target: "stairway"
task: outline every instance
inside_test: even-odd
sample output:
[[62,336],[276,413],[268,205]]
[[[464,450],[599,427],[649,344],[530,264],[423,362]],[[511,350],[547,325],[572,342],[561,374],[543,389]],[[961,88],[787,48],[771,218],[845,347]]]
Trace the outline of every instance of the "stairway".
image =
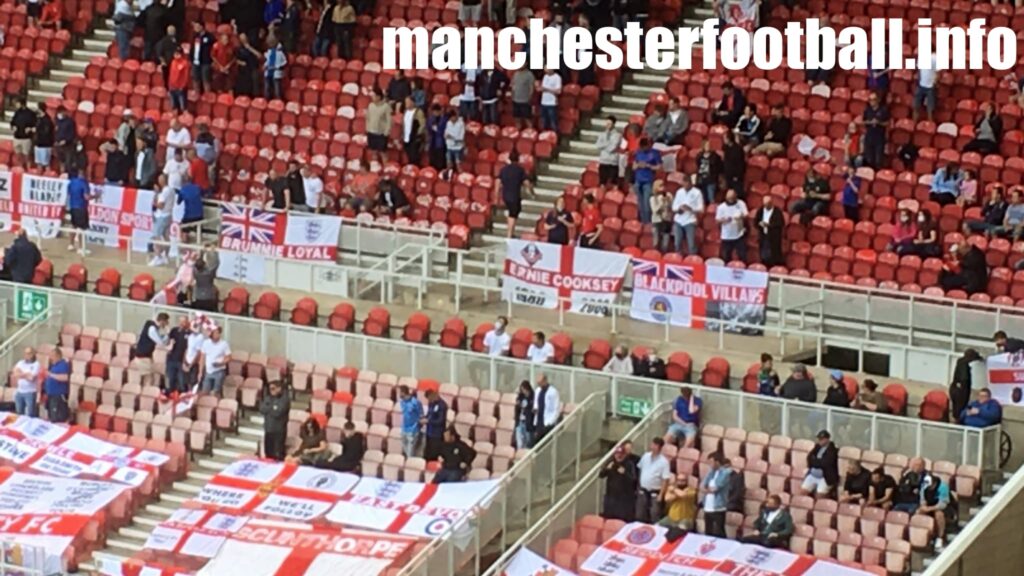
[[[106,56],[109,47],[115,40],[113,21],[105,18],[101,25],[94,28],[90,34],[81,39],[69,53],[62,57],[54,57],[41,78],[30,79],[27,94],[28,105],[32,110],[36,110],[36,104],[51,98],[61,98],[64,87],[71,77],[84,77],[86,68],[93,57]],[[14,110],[13,104],[3,111],[3,117],[0,121],[0,140],[9,140],[14,137],[9,124]]]

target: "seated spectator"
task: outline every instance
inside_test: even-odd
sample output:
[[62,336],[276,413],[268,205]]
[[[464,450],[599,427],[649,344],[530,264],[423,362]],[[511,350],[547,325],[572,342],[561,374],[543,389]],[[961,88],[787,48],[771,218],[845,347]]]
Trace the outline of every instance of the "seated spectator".
[[844,217],[856,223],[859,219],[859,198],[862,181],[861,177],[857,175],[856,170],[851,164],[846,167],[846,176],[842,190],[841,197],[841,201],[844,211]]
[[942,250],[938,236],[939,231],[930,211],[922,209],[917,216],[916,234],[910,243],[905,245],[902,249],[897,248],[897,253],[901,256],[911,254],[917,255],[922,258],[933,257],[940,257]]
[[397,69],[394,76],[390,80],[386,89],[387,100],[396,111],[411,94],[412,90],[409,80],[405,75],[403,70]]
[[325,461],[321,461],[317,466],[318,468],[329,469],[338,472],[361,474],[361,463],[366,450],[366,440],[365,435],[357,431],[353,422],[349,421],[343,425],[341,442],[342,450],[341,454]]
[[780,390],[780,396],[786,399],[794,400],[798,400],[809,403],[816,403],[817,391],[814,381],[809,378],[806,367],[802,364],[794,364],[791,376],[785,381]]
[[643,130],[643,134],[653,142],[662,143],[667,143],[667,138],[669,123],[665,107],[659,104],[655,106],[653,111],[647,118],[644,123]]
[[2,263],[3,270],[12,282],[28,284],[33,282],[36,268],[42,261],[41,253],[38,247],[28,239],[27,230],[23,227],[19,227],[15,233],[15,237],[12,243],[4,252]]
[[978,183],[977,176],[974,170],[968,169],[962,171],[963,177],[960,182],[957,196],[956,203],[963,208],[967,208],[977,205],[978,201]]
[[853,460],[849,462],[847,471],[839,501],[841,503],[864,504],[869,497],[871,481],[871,474],[865,469],[864,469],[859,461]]
[[964,146],[963,152],[976,152],[983,155],[998,154],[1003,132],[1003,123],[1001,118],[996,112],[994,106],[991,102],[986,102],[981,105],[982,114],[975,124],[974,138]]
[[310,416],[302,425],[300,429],[300,444],[298,449],[285,461],[302,465],[315,465],[331,458],[332,454],[329,448],[324,431],[316,418]]
[[805,226],[809,225],[813,218],[828,213],[828,208],[831,201],[831,194],[827,180],[812,168],[808,170],[802,190],[803,197],[791,204],[789,210],[791,215],[800,217],[800,222]]
[[502,356],[508,356],[510,352],[511,338],[507,331],[507,325],[508,321],[505,316],[498,316],[493,328],[486,333],[483,340],[483,344],[489,356],[499,357]]
[[773,367],[773,358],[771,354],[766,353],[762,353],[760,357],[761,363],[757,374],[758,390],[758,394],[766,396],[777,397],[780,389],[780,379]]
[[895,492],[897,486],[895,479],[886,473],[883,467],[879,466],[871,472],[869,485],[868,496],[865,502],[865,506],[872,506],[882,508],[886,510],[892,509]]
[[987,387],[979,391],[978,399],[968,404],[966,408],[958,415],[958,421],[963,425],[972,427],[983,428],[1001,423],[1002,417],[1002,409],[1000,403],[991,397],[991,392]]
[[1005,331],[1000,330],[994,333],[993,340],[996,350],[1002,353],[1016,353],[1024,350],[1024,340],[1017,338],[1009,337]]
[[1020,240],[1024,234],[1024,202],[1022,202],[1022,193],[1020,188],[1014,188],[1010,194],[1010,201],[1006,209],[1003,222],[1001,226],[992,231],[995,235],[1003,237],[1010,237],[1012,241]]
[[633,357],[629,353],[625,346],[620,345],[615,348],[611,357],[603,368],[603,371],[615,374],[631,376],[635,374],[635,370]]
[[751,149],[759,144],[761,129],[761,121],[757,113],[755,104],[748,103],[744,108],[741,116],[733,129],[737,142],[747,150]]
[[941,549],[947,523],[951,518],[955,518],[956,512],[951,505],[951,499],[949,485],[936,476],[925,470],[924,459],[917,457],[911,460],[908,468],[901,477],[896,489],[893,510],[902,511],[911,514],[925,514],[934,517],[936,528],[936,547]]
[[960,170],[959,165],[955,162],[949,162],[946,166],[939,168],[934,175],[931,186],[929,198],[942,206],[957,203],[960,191],[960,185],[963,179],[963,175]]
[[982,206],[982,220],[968,220],[964,222],[965,233],[976,232],[980,232],[990,234],[1000,228],[1004,222],[1008,205],[1005,200],[1002,186],[994,186],[991,190],[989,196]]
[[794,531],[794,524],[788,509],[782,506],[780,497],[773,494],[768,497],[753,525],[757,534],[748,534],[739,540],[744,543],[758,545],[767,548],[775,548],[788,549],[790,539]]
[[438,461],[441,467],[435,475],[431,483],[435,484],[458,482],[463,482],[476,457],[476,451],[461,439],[454,425],[446,427],[443,436],[443,443],[440,448]]
[[666,364],[664,360],[659,357],[656,350],[650,349],[644,357],[636,359],[634,362],[637,377],[638,376],[661,380],[665,380],[667,377]]
[[801,486],[802,491],[807,495],[816,495],[824,497],[835,492],[839,481],[838,462],[838,449],[832,441],[829,431],[821,430],[817,436],[817,446],[807,454],[807,473]]
[[681,144],[682,139],[689,127],[689,121],[688,112],[680,106],[678,99],[671,98],[668,104],[667,121],[668,125],[665,136],[666,138],[665,144]]
[[43,7],[38,22],[40,27],[55,30],[61,30],[63,23],[63,2],[56,0],[46,0],[46,4]]
[[558,196],[553,203],[553,208],[546,213],[543,220],[543,229],[547,236],[547,242],[554,244],[564,245],[568,245],[571,237],[571,231],[575,226],[574,218],[571,212],[566,209],[565,204],[565,200],[563,196]]
[[727,81],[722,87],[723,95],[722,100],[717,103],[712,113],[712,124],[722,124],[728,127],[735,127],[746,105],[746,100],[742,92],[734,87],[732,83]]
[[347,195],[346,207],[356,213],[361,212],[372,207],[375,195],[378,191],[380,178],[378,174],[371,171],[369,162],[364,159],[359,159],[359,169],[353,176],[351,180],[342,190],[343,194]]
[[851,121],[848,125],[842,140],[843,158],[844,163],[851,166],[858,167],[863,166],[863,151],[860,130],[856,122]]
[[829,371],[829,384],[823,404],[836,407],[847,408],[850,406],[850,399],[843,380],[843,373],[838,370],[834,369]]
[[395,217],[407,214],[411,209],[409,201],[405,194],[391,178],[386,177],[378,182],[378,196],[375,204],[378,215],[386,215]]
[[954,245],[951,249],[950,257],[945,264],[940,274],[940,284],[945,291],[956,290],[963,290],[969,295],[985,291],[988,279],[988,273],[985,255],[977,246],[971,245],[964,239],[958,244]]
[[854,407],[872,412],[882,413],[884,414],[890,412],[888,400],[883,393],[878,390],[878,385],[873,379],[865,379],[861,387],[861,392],[854,401]]
[[792,121],[788,118],[784,116],[784,110],[783,106],[777,104],[772,107],[770,117],[761,143],[752,149],[751,153],[758,154],[764,154],[770,157],[779,155],[784,153],[789,145],[792,131]]
[[527,359],[534,363],[554,363],[555,351],[553,345],[546,341],[546,337],[544,333],[540,331],[536,331],[533,336],[533,340],[527,351]]
[[700,422],[700,412],[702,408],[702,400],[694,395],[689,387],[683,386],[674,403],[674,409],[672,415],[672,421],[666,433],[664,441],[671,444],[677,444],[680,438],[685,439],[683,447],[692,448],[695,444]]
[[680,473],[675,476],[675,481],[666,488],[664,497],[666,509],[666,515],[657,524],[667,528],[675,528],[685,531],[692,531],[696,529],[697,505],[697,489],[689,485],[689,476],[684,473]]

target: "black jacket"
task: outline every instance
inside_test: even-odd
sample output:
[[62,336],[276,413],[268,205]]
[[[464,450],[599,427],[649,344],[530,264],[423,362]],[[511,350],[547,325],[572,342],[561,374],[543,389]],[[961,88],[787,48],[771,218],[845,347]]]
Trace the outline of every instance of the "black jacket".
[[408,199],[403,191],[392,181],[382,181],[379,186],[379,193],[377,201],[377,206],[387,208],[393,211],[401,210],[409,205]]
[[260,406],[260,412],[264,418],[264,431],[270,433],[277,433],[286,432],[289,419],[290,407],[290,400],[287,391],[283,391],[281,395],[276,397],[269,394],[265,395]]
[[831,385],[827,389],[824,404],[837,407],[848,408],[850,404],[850,399],[844,385],[835,386]]
[[[1001,141],[1003,132],[1003,123],[1001,117],[994,112],[989,119],[990,126],[995,137],[995,142],[998,143]],[[985,118],[983,114],[975,124],[975,132],[976,134]]]
[[461,439],[457,439],[451,442],[445,442],[440,449],[440,457],[443,459],[442,464],[442,469],[456,471],[460,471],[466,473],[471,469],[472,464],[476,457],[476,451]]
[[306,198],[304,185],[302,176],[299,170],[287,174],[286,177],[287,186],[289,193],[292,208],[306,205]]
[[813,380],[806,378],[800,380],[790,377],[785,381],[780,390],[781,397],[792,400],[798,400],[810,403],[815,403],[817,396],[817,390]]
[[35,127],[35,135],[34,142],[35,146],[43,148],[50,148],[54,145],[55,139],[55,127],[52,119],[46,114],[39,114]]
[[356,432],[342,439],[342,453],[333,460],[332,467],[340,471],[353,471],[358,470],[366,450],[366,440],[362,433]]
[[201,65],[208,65],[212,64],[211,50],[215,40],[213,35],[208,32],[203,31],[199,36],[193,39],[190,49],[189,61],[193,64],[197,61],[197,50],[198,52],[198,60]]
[[519,392],[516,399],[514,418],[516,424],[523,421],[528,431],[532,432],[534,429],[534,417],[533,413],[534,395],[533,391],[528,394],[523,392]]
[[746,166],[746,155],[741,145],[737,144],[723,146],[723,170],[726,177],[736,177],[742,180],[745,174]]
[[635,375],[650,378],[662,380],[667,378],[666,364],[664,360],[658,357],[652,361],[648,355],[641,358],[634,358]]
[[36,268],[42,260],[41,254],[37,246],[24,236],[18,236],[6,251],[3,266],[10,272],[12,281],[20,283],[32,283]]
[[984,292],[987,286],[988,276],[988,272],[985,254],[976,246],[972,245],[963,258],[961,262],[961,270],[966,282],[965,289],[967,293],[972,295],[980,292]]
[[815,468],[822,470],[826,482],[831,486],[836,486],[839,482],[838,459],[838,450],[834,443],[830,442],[825,448],[823,453],[819,458],[820,447],[816,445],[807,456],[807,466],[808,470]]
[[711,150],[706,156],[703,154],[698,155],[696,160],[697,164],[697,176],[699,185],[707,183],[716,184],[723,170],[723,161],[720,155]]
[[14,131],[14,138],[19,139],[27,139],[31,136],[30,132],[35,126],[37,121],[36,116],[32,111],[27,108],[19,108],[14,114],[11,121],[11,125]]
[[606,479],[606,494],[614,494],[624,498],[629,498],[633,497],[638,480],[638,473],[635,462],[630,458],[625,458],[621,463],[613,459],[600,471],[599,476]]
[[767,242],[772,260],[771,265],[779,265],[783,263],[783,256],[782,252],[785,223],[784,217],[782,213],[782,209],[775,207],[769,217],[767,224],[767,229],[762,227],[762,221],[764,216],[765,208],[763,206],[755,212],[752,223],[754,228],[758,230],[760,237],[762,243]]
[[970,401],[972,386],[972,375],[971,364],[976,358],[965,355],[957,360],[954,370],[952,382],[949,387],[949,395],[952,408],[952,414],[958,416]]

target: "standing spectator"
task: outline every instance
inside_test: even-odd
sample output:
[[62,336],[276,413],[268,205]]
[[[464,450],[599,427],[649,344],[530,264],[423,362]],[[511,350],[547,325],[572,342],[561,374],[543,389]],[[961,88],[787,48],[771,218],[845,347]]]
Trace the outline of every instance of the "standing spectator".
[[780,391],[781,397],[791,400],[797,400],[808,403],[816,403],[817,391],[814,381],[809,376],[805,365],[797,363],[793,366],[792,373],[790,377],[784,383]]
[[661,169],[662,163],[661,153],[653,148],[653,144],[650,138],[641,138],[640,147],[633,156],[633,178],[639,211],[640,222],[647,224],[652,222],[650,203],[657,171]]
[[916,123],[919,118],[919,112],[922,104],[925,108],[928,121],[934,122],[934,111],[936,106],[937,94],[936,85],[939,79],[939,72],[937,56],[933,54],[928,58],[921,57],[920,52],[916,61],[920,67],[917,71],[917,83],[912,103],[912,120]]
[[631,522],[635,519],[636,503],[636,494],[635,489],[638,479],[637,467],[622,444],[615,448],[612,457],[599,473],[599,477],[606,480],[601,516],[606,519],[627,522]]
[[449,113],[449,117],[445,125],[444,132],[444,136],[447,160],[447,167],[456,172],[460,171],[461,164],[464,157],[465,147],[466,126],[464,121],[457,110],[453,109]]
[[736,190],[728,190],[726,193],[725,202],[717,206],[716,213],[716,220],[720,226],[721,248],[721,258],[727,263],[731,261],[735,255],[741,262],[746,262],[747,258],[746,231],[745,223],[749,213],[745,203],[737,198]]
[[203,218],[203,207],[202,194],[200,189],[196,184],[189,182],[186,177],[177,193],[177,198],[176,202],[183,205],[184,209],[181,224],[184,233],[188,225],[200,222]]
[[75,148],[78,140],[76,123],[63,106],[58,106],[56,110],[55,137],[55,147],[61,170],[67,172],[72,165]]
[[652,233],[655,249],[663,253],[669,251],[673,233],[674,215],[672,208],[675,197],[665,188],[663,180],[659,179],[654,182],[650,202],[650,207],[652,218]]
[[286,7],[279,24],[276,28],[280,39],[285,51],[289,54],[294,54],[299,37],[302,17],[302,8],[297,0],[286,0]]
[[668,443],[677,444],[680,438],[684,439],[684,448],[692,448],[695,444],[700,422],[700,414],[703,405],[702,400],[694,395],[689,387],[680,387],[680,392],[674,402],[674,409],[672,415],[672,421],[663,440]]
[[91,253],[85,246],[85,233],[90,229],[89,222],[89,203],[95,196],[91,191],[88,182],[75,170],[71,170],[68,174],[69,178],[67,186],[68,204],[72,226],[75,230],[69,237],[70,242],[68,246],[69,251],[78,250],[79,254],[84,256]]
[[668,459],[661,453],[666,442],[661,438],[656,437],[651,440],[649,451],[642,455],[638,464],[639,474],[636,520],[641,522],[650,523],[656,523],[661,517],[661,502],[664,498],[669,483],[673,478]]
[[307,164],[302,166],[300,173],[302,178],[303,192],[305,199],[305,205],[296,208],[301,211],[310,212],[318,214],[321,209],[321,200],[324,189],[324,184],[321,178],[317,174],[312,171],[311,166]]
[[448,407],[446,403],[440,396],[436,390],[431,389],[426,392],[428,403],[426,415],[423,420],[425,427],[425,437],[424,460],[433,461],[437,459],[441,452],[444,431],[447,425],[447,413]]
[[123,186],[127,185],[131,173],[132,159],[120,148],[116,139],[111,139],[100,146],[100,152],[104,154],[105,166],[105,183]]
[[878,93],[871,93],[868,99],[868,104],[862,115],[862,122],[865,127],[865,131],[863,139],[864,159],[866,165],[876,170],[882,169],[885,165],[885,150],[887,138],[887,130],[891,120],[889,109],[881,102]]
[[264,97],[268,100],[284,98],[283,87],[283,80],[285,73],[285,69],[288,63],[288,58],[281,43],[277,42],[268,49],[265,55],[264,68]]
[[850,399],[843,378],[843,373],[838,370],[834,369],[830,371],[829,387],[828,386],[823,404],[837,407],[846,408],[850,407]]
[[409,459],[415,456],[421,433],[421,421],[423,417],[423,408],[422,404],[406,385],[400,385],[399,390],[399,403],[402,416],[401,435],[402,450],[405,457]]
[[169,316],[166,312],[161,312],[156,315],[155,319],[148,319],[144,323],[136,342],[134,350],[134,359],[151,360],[155,351],[158,346],[163,346],[167,344],[167,336],[164,332],[168,325],[169,321]]
[[[165,136],[164,143],[166,147],[166,162],[176,162],[183,163],[186,150],[192,147],[192,138],[188,129],[183,126],[179,118],[175,116],[171,120],[168,130]],[[187,165],[183,165],[182,173],[187,173]],[[175,156],[180,151],[180,157]],[[165,168],[165,173],[171,174]],[[172,185],[174,184],[172,176]]]
[[1002,419],[1002,408],[999,402],[992,398],[991,392],[987,387],[979,391],[978,399],[968,404],[958,415],[958,419],[960,423],[966,426],[980,428],[984,428],[1000,424]]
[[555,351],[551,343],[546,341],[546,336],[542,331],[534,332],[533,339],[527,351],[527,357],[532,363],[545,364],[554,363]]
[[168,338],[170,349],[167,354],[165,368],[166,389],[162,391],[169,396],[175,392],[184,393],[188,391],[184,368],[184,360],[188,345],[188,337],[190,333],[190,320],[185,316],[180,316],[178,325],[169,330]]
[[893,505],[894,494],[897,487],[895,479],[891,476],[885,473],[885,469],[881,465],[871,472],[868,496],[864,506],[870,506],[877,507],[887,510],[891,509]]
[[957,162],[952,161],[937,170],[933,177],[930,189],[929,199],[937,203],[941,206],[957,203],[961,183],[963,176]]
[[288,170],[285,176],[290,200],[289,210],[302,211],[306,210],[306,204],[305,187],[299,163],[293,159],[288,165]]
[[286,454],[287,428],[290,414],[290,397],[284,393],[282,382],[276,379],[268,384],[269,394],[263,397],[259,410],[264,420],[264,457],[276,461],[284,461]]
[[666,515],[657,524],[667,528],[674,528],[688,532],[695,530],[698,507],[697,500],[697,490],[689,485],[689,477],[687,473],[679,473],[675,478],[673,483],[666,489],[664,498],[666,509]]
[[762,353],[760,357],[760,366],[757,375],[758,394],[765,396],[775,397],[779,395],[780,387],[780,379],[773,367],[773,356],[767,353]]
[[198,21],[193,21],[193,37],[190,57],[192,68],[192,79],[196,89],[200,95],[211,90],[212,70],[213,61],[212,50],[215,43],[215,37],[206,30],[202,23]]
[[553,208],[546,213],[543,221],[545,231],[547,235],[547,242],[554,244],[564,245],[568,245],[570,236],[570,228],[575,226],[572,213],[566,209],[564,196],[560,196],[555,199]]
[[788,549],[790,539],[795,529],[792,518],[788,510],[782,506],[780,497],[774,494],[769,496],[754,523],[755,534],[745,535],[740,541],[747,544],[752,544],[768,548],[777,548]]
[[759,254],[761,263],[769,268],[783,264],[782,244],[785,225],[785,221],[781,210],[776,208],[774,196],[767,194],[762,197],[762,207],[755,213],[753,222],[759,233]]
[[994,154],[998,153],[1003,133],[1003,122],[991,102],[986,102],[981,105],[982,114],[975,124],[974,129],[974,138],[964,146],[963,152],[976,152],[983,155]]
[[20,160],[22,165],[28,166],[30,157],[32,157],[32,139],[37,122],[37,117],[27,106],[27,101],[22,97],[17,98],[17,106],[10,123],[13,132],[15,157]]
[[220,395],[228,364],[231,358],[231,350],[227,341],[222,339],[220,327],[215,327],[210,330],[209,338],[204,341],[200,351],[202,359],[201,366],[200,391],[204,393],[212,393],[216,395]]
[[[170,89],[169,81],[170,69],[173,60],[177,54],[181,53],[182,48],[176,36],[176,27],[172,25],[167,27],[166,34],[155,44],[155,54],[160,67],[165,86]],[[189,75],[186,74],[186,81]]]
[[34,348],[28,347],[24,349],[23,358],[15,364],[12,375],[16,382],[15,403],[15,410],[18,415],[37,417],[37,406],[39,387],[40,365],[36,357],[36,352]]
[[725,524],[727,508],[726,500],[731,470],[723,466],[725,459],[721,453],[715,452],[709,456],[710,469],[701,481],[699,495],[703,497],[703,504],[705,527],[705,535],[713,537],[726,538]]
[[838,461],[838,450],[832,441],[829,431],[821,430],[817,436],[817,446],[807,454],[807,474],[804,479],[801,488],[805,494],[811,495],[816,494],[821,497],[833,494],[839,482]]
[[732,83],[727,81],[722,87],[723,96],[721,101],[719,101],[712,113],[712,120],[713,124],[722,124],[730,129],[736,125],[746,106],[746,100],[742,92],[736,88]]
[[945,291],[956,290],[963,290],[969,295],[985,291],[988,279],[988,272],[985,255],[976,245],[970,245],[963,239],[951,248],[951,258],[945,263],[938,282]]
[[153,202],[153,210],[154,218],[153,222],[152,239],[153,257],[147,265],[153,267],[168,265],[167,253],[169,249],[170,229],[174,208],[177,202],[175,188],[168,184],[168,179],[164,174],[157,179],[160,188]]
[[789,144],[792,130],[792,121],[784,115],[784,109],[782,105],[777,104],[772,106],[771,113],[764,136],[761,143],[752,149],[752,153],[757,154],[764,154],[770,157],[776,156],[785,152]]
[[272,166],[268,173],[267,178],[264,184],[271,194],[271,207],[276,210],[286,211],[290,210],[290,196],[288,189],[288,183],[286,178],[278,173]]
[[69,400],[70,388],[69,381],[71,369],[68,361],[64,359],[60,347],[55,347],[50,351],[49,365],[44,383],[44,392],[46,396],[47,419],[53,423],[68,423],[70,416]]
[[371,154],[375,154],[379,163],[384,164],[386,160],[386,154],[388,139],[390,134],[392,121],[392,112],[379,88],[375,88],[370,103],[367,108],[366,119],[367,144]]
[[459,104],[458,108],[461,115],[470,121],[477,117],[478,101],[476,92],[477,84],[477,79],[480,73],[478,69],[466,67],[461,68],[460,74],[462,81],[462,92],[459,98]]
[[338,48],[338,57],[350,60],[353,55],[353,39],[356,23],[356,10],[352,5],[350,0],[339,0],[332,12],[331,18],[334,26]]
[[696,185],[704,192],[705,204],[709,206],[715,203],[715,199],[718,187],[718,183],[723,170],[723,161],[720,155],[711,150],[711,146],[709,141],[705,139],[701,145],[701,150],[696,159],[697,168],[696,177]]
[[526,449],[531,447],[533,443],[533,439],[535,420],[533,408],[535,400],[534,390],[529,381],[524,379],[521,383],[517,392],[516,401],[514,412],[516,449]]
[[213,185],[210,180],[210,173],[209,166],[206,160],[200,156],[198,151],[199,145],[198,140],[194,147],[187,150],[186,155],[186,160],[188,163],[188,176],[190,181],[196,184],[204,195],[209,194],[213,192]]
[[[701,190],[696,186],[691,184],[688,188],[685,184],[676,191],[672,204],[674,237],[675,241],[675,251],[681,254],[684,238],[687,246],[688,253],[692,255],[698,254],[697,237],[698,218],[704,214],[705,205]],[[684,182],[693,180],[684,177]]]
[[850,503],[859,505],[863,504],[868,500],[869,496],[871,480],[869,472],[863,468],[860,462],[853,460],[848,465],[842,491],[839,498],[839,503]]
[[[447,158],[446,135],[447,124],[449,120],[447,115],[443,113],[442,108],[439,104],[434,104],[431,108],[430,113],[426,121],[426,140],[428,151],[428,161],[433,168],[438,171],[444,170],[448,164]],[[464,136],[464,126],[463,128],[463,138]]]
[[[199,372],[198,361],[201,348],[206,339],[203,326],[201,322],[193,320],[190,333],[187,338],[187,346],[184,360],[183,369],[185,373],[186,383],[186,388],[191,391],[197,386]],[[283,457],[283,448],[282,450],[282,459]]]
[[499,70],[492,70],[488,69],[483,71],[478,79],[479,86],[478,91],[482,108],[482,123],[486,125],[489,124],[497,124],[499,120],[498,105],[498,101],[507,89],[509,84],[509,79],[503,71]]
[[438,484],[464,481],[467,473],[476,457],[476,451],[460,438],[454,424],[445,430],[443,436],[443,443],[440,449],[439,460],[441,467],[434,476],[432,483]]
[[255,96],[259,86],[260,65],[263,58],[262,54],[252,46],[246,33],[240,33],[238,37],[239,44],[235,52],[235,64],[237,71],[235,77],[234,96]]
[[51,155],[55,140],[55,129],[54,124],[47,112],[45,103],[39,102],[36,117],[36,121],[33,132],[34,156],[34,163],[36,167],[49,168],[51,161]]
[[970,402],[971,393],[973,382],[973,364],[982,359],[977,350],[969,347],[955,363],[952,381],[949,387],[949,396],[952,409],[951,413],[959,416]]
[[603,368],[603,371],[619,375],[630,376],[634,375],[635,369],[633,358],[629,353],[625,346],[619,345],[614,350],[612,355]]
[[136,16],[133,10],[132,4],[132,0],[116,0],[115,5],[113,19],[115,35],[119,58],[123,63],[130,58],[131,42],[136,24]]
[[619,161],[621,142],[621,134],[615,130],[616,120],[614,116],[609,115],[605,122],[605,130],[599,134],[595,145],[598,152],[598,166],[599,180],[606,191],[617,187],[619,179]]
[[387,99],[393,108],[397,110],[412,93],[411,85],[409,80],[401,69],[396,69],[395,74],[389,82],[386,91]]
[[217,272],[219,265],[219,257],[218,252],[214,246],[208,244],[203,250],[201,256],[194,264],[194,282],[192,298],[192,309],[216,313],[218,306],[217,289],[215,284]]
[[402,144],[409,164],[419,165],[426,133],[426,121],[423,111],[416,107],[411,96],[406,96],[403,103],[402,126]]
[[511,81],[511,97],[513,105],[513,115],[516,121],[517,129],[522,130],[531,127],[531,121],[533,117],[532,104],[536,80],[530,69],[524,65],[513,74]]
[[847,166],[845,179],[841,194],[841,201],[843,208],[845,218],[850,220],[856,223],[859,219],[859,197],[862,180],[853,166]]
[[172,153],[171,158],[165,163],[162,175],[166,177],[169,185],[174,188],[179,188],[183,187],[186,181],[189,181],[189,166],[184,157],[184,149],[175,149]]
[[211,85],[212,91],[219,92],[228,91],[231,77],[235,70],[236,60],[236,50],[232,45],[228,34],[222,33],[210,49],[211,71],[212,69]]
[[41,253],[38,247],[28,239],[27,230],[23,227],[19,227],[15,233],[15,237],[10,247],[6,249],[2,262],[3,269],[9,273],[12,282],[24,284],[32,284],[34,279],[36,269],[42,261]]
[[581,212],[581,218],[580,233],[578,239],[578,245],[587,248],[599,248],[601,236],[604,230],[604,224],[595,199],[592,194],[586,193],[583,198]]
[[534,411],[535,419],[533,444],[537,445],[557,424],[561,417],[562,407],[558,391],[548,383],[547,375],[539,374],[535,391]]
[[808,226],[814,218],[827,213],[831,199],[831,194],[827,180],[812,167],[807,172],[802,189],[802,197],[794,202],[789,209],[791,215],[800,217],[801,225]]
[[533,196],[533,190],[532,183],[526,170],[518,163],[519,157],[516,149],[509,152],[508,164],[501,169],[498,176],[500,187],[500,194],[505,205],[507,214],[507,238],[514,238],[516,222],[522,209],[522,193],[524,188]]
[[723,141],[722,168],[726,189],[736,190],[738,196],[742,199],[746,198],[745,189],[745,175],[747,164],[745,149],[731,132],[725,132]]
[[144,31],[143,59],[147,61],[158,61],[156,46],[162,41],[165,36],[166,30],[167,9],[163,2],[155,1],[149,6],[145,8],[140,7],[140,17],[142,18]]
[[265,26],[271,30],[273,30],[279,23],[284,14],[285,6],[284,0],[267,0],[263,12],[263,19]]
[[481,0],[461,0],[459,4],[459,19],[462,25],[466,27],[475,27],[481,18],[482,10]]
[[[867,89],[877,94],[882,101],[887,101],[890,81],[889,69],[885,68],[876,68],[871,64],[867,72],[866,85]],[[871,53],[869,51],[868,56],[868,63],[873,62]]]
[[551,130],[557,132],[559,128],[558,100],[562,91],[563,83],[561,76],[549,68],[545,68],[541,83],[541,99],[540,103],[541,111],[541,130]]

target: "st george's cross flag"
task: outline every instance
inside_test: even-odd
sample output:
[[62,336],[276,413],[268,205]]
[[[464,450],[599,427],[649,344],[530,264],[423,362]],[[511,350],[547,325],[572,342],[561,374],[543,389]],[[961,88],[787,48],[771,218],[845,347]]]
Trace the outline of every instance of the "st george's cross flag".
[[221,209],[220,248],[224,250],[268,257],[313,261],[335,261],[342,220],[338,217],[279,212],[225,202]]

